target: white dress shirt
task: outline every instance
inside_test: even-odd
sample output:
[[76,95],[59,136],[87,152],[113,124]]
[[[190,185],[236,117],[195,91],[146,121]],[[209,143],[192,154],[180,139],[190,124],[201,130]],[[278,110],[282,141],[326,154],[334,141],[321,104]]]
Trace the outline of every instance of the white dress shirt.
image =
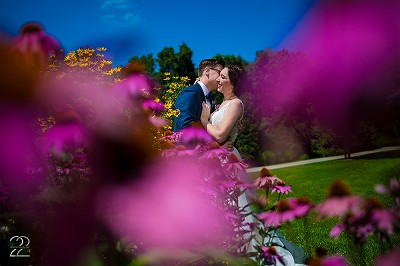
[[[205,96],[209,93],[209,91],[207,87],[200,81],[198,81],[198,83],[201,87]],[[207,98],[206,100],[206,104],[211,108],[211,103]]]

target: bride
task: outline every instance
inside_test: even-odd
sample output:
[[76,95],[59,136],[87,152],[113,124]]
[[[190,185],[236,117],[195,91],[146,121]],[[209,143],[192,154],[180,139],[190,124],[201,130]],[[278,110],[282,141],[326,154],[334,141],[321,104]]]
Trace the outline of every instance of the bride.
[[[244,105],[237,95],[237,91],[246,85],[246,71],[241,67],[234,65],[227,65],[220,73],[217,83],[217,91],[223,94],[223,100],[219,107],[210,115],[210,108],[207,104],[203,102],[203,108],[201,116],[201,123],[208,133],[213,136],[218,143],[222,143],[228,139],[234,143],[238,135],[239,126],[244,114]],[[284,245],[278,235],[274,235],[270,241],[277,244],[275,247],[276,251],[284,260],[284,265],[297,265],[291,253],[287,249],[283,248]],[[242,193],[238,200],[238,208],[244,207],[246,212],[252,212],[248,206],[248,197],[254,197],[256,193],[252,190],[247,190],[246,193]],[[257,232],[253,232],[254,238],[251,240],[246,248],[248,252],[256,252],[255,246],[261,245],[262,237]],[[258,224],[261,229],[264,226],[252,215],[245,216],[245,222],[250,224],[254,223]],[[240,177],[249,184],[250,181],[246,172],[243,172]],[[235,147],[232,152],[241,160],[241,155]],[[270,240],[265,238],[264,243]],[[278,262],[278,265],[283,265]]]

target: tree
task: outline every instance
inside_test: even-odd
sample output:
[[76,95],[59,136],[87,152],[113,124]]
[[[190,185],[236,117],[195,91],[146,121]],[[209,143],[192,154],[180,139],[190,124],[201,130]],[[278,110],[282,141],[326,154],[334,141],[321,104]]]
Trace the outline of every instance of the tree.
[[156,59],[157,62],[159,66],[159,72],[161,73],[170,72],[168,73],[172,73],[174,72],[175,60],[175,52],[173,48],[174,47],[164,47],[163,50],[158,53],[158,59]]
[[173,47],[164,47],[162,51],[158,53],[158,57],[157,61],[159,65],[159,73],[156,74],[158,78],[159,82],[163,83],[164,73],[169,73],[174,76],[183,77],[188,77],[193,82],[196,76],[193,62],[192,61],[192,57],[193,53],[191,49],[183,42],[179,47],[179,52],[175,53]]
[[193,82],[196,76],[194,65],[192,61],[192,58],[193,52],[185,43],[181,43],[183,44],[179,46],[179,51],[176,55],[175,53],[174,64],[174,74],[181,77],[187,76]]
[[260,164],[260,161],[258,160],[260,151],[259,148],[259,142],[258,135],[257,124],[253,121],[249,117],[245,116],[242,123],[240,133],[236,141],[235,145],[240,152],[244,160],[250,164],[251,166]]
[[[259,122],[260,139],[265,142],[261,144],[261,150],[268,150],[274,154],[276,162],[281,162],[296,159],[304,153],[311,155],[311,125],[314,118],[314,113],[313,108],[315,99],[310,88],[310,81],[312,78],[307,74],[311,64],[303,52],[291,52],[285,49],[279,50],[266,49],[264,52],[258,52],[255,63],[250,66],[248,71],[249,75],[250,84],[248,93],[253,100],[251,112],[254,120]],[[283,153],[281,147],[273,145],[279,143],[287,145]],[[286,141],[281,140],[282,136],[285,136]],[[302,147],[299,147],[300,142]]]
[[134,56],[129,60],[129,63],[133,63],[135,62],[140,64],[144,66],[146,71],[148,75],[154,76],[155,74],[156,64],[155,66],[156,60],[155,58],[154,60],[152,53],[140,57]]
[[218,54],[213,57],[216,59],[222,60],[224,61],[226,65],[238,65],[244,68],[246,68],[248,67],[250,63],[245,60],[239,55],[240,56],[228,55],[224,55]]

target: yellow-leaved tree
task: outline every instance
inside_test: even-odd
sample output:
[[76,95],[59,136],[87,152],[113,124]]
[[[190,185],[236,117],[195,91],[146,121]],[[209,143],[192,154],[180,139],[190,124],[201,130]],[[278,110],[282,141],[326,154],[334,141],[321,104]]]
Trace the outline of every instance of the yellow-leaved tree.
[[175,109],[175,102],[178,95],[182,89],[190,85],[189,83],[190,79],[188,77],[184,77],[172,76],[170,72],[165,72],[163,79],[163,86],[162,95],[160,101],[164,103],[165,109],[162,115],[162,117],[170,121],[170,123],[162,128],[163,131],[172,131],[174,119],[178,116],[180,111],[177,109]]

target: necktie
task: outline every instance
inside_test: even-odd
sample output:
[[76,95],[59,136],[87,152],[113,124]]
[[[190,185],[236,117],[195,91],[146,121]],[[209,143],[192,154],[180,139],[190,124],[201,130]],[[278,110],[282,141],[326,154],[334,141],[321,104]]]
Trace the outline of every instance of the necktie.
[[210,92],[205,96],[207,104],[210,106],[210,111],[213,112],[214,110],[213,102],[214,98],[214,95]]
[[204,97],[211,102],[213,99],[214,98],[212,93],[210,92]]

